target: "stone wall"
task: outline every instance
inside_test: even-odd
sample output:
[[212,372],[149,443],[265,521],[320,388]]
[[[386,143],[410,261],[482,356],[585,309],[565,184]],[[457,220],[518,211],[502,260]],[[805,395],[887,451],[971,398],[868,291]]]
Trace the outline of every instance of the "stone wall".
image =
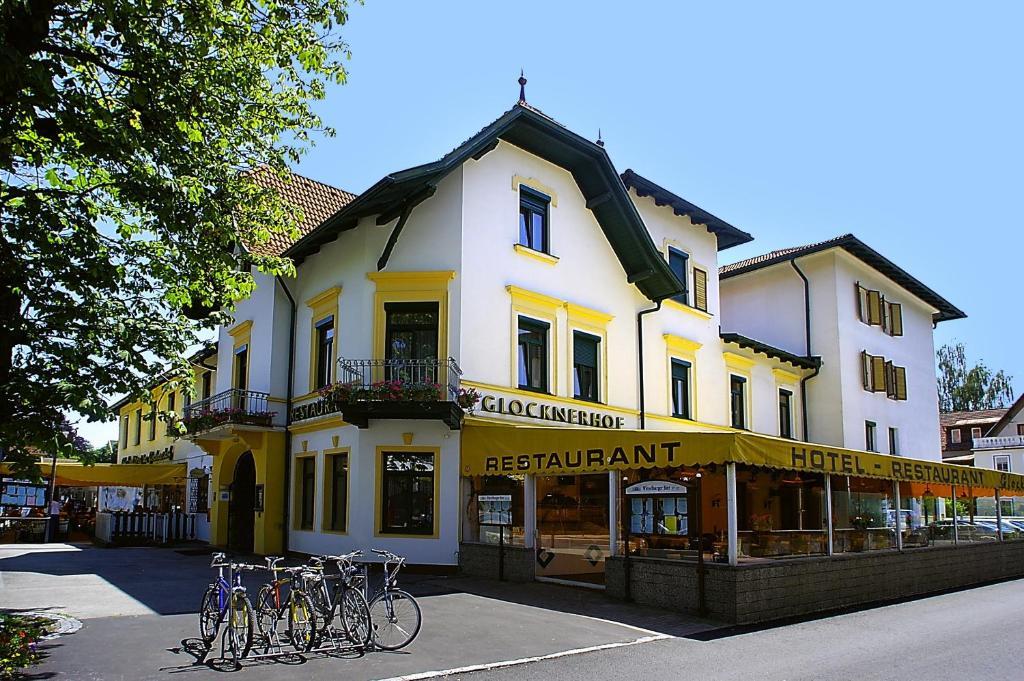
[[[462,542],[459,548],[459,569],[462,574],[474,577],[497,579],[499,572],[499,550],[497,544],[489,544]],[[535,549],[520,546],[504,545],[504,573],[506,581],[517,582],[534,581]]]
[[[766,621],[909,597],[1009,578],[1024,577],[1024,541],[997,543],[979,543],[906,550],[902,553],[891,551],[837,555],[833,557],[795,558],[733,567],[710,563],[705,564],[706,600],[710,617],[740,624]],[[697,575],[695,563],[643,558],[631,558],[631,595],[636,602],[679,611],[697,611]],[[625,596],[624,558],[616,557],[606,561],[607,594],[617,598]]]

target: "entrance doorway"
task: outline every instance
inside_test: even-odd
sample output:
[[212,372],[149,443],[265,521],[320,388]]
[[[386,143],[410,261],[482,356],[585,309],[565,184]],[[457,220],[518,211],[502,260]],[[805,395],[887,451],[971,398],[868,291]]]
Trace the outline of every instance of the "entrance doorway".
[[540,476],[536,478],[536,498],[537,546],[536,575],[538,579],[565,581],[603,587],[605,578],[605,558],[611,554],[609,511],[609,478],[607,473],[578,475]]
[[250,554],[253,550],[256,471],[253,457],[250,450],[241,455],[236,465],[230,491],[228,515],[228,549]]

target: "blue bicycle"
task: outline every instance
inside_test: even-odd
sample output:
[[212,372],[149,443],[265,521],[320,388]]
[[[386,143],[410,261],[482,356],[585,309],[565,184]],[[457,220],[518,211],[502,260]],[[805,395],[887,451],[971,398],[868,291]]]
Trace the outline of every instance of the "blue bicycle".
[[253,609],[241,580],[241,571],[261,569],[261,566],[250,565],[225,561],[225,553],[215,553],[210,566],[218,569],[218,576],[215,582],[210,584],[203,596],[199,613],[199,625],[201,638],[208,647],[212,645],[224,625],[228,626],[223,634],[224,638],[222,649],[230,654],[236,664],[249,653],[253,641],[254,621]]

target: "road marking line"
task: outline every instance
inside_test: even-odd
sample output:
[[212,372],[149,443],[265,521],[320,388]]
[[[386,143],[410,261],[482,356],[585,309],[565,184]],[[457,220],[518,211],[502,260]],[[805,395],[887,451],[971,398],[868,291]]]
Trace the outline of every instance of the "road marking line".
[[504,668],[574,655],[604,650],[626,647],[672,638],[674,637],[664,634],[658,634],[651,636],[646,636],[631,641],[598,645],[568,650],[539,656],[529,657],[441,670],[423,672],[383,679],[380,681],[415,681],[451,675]]

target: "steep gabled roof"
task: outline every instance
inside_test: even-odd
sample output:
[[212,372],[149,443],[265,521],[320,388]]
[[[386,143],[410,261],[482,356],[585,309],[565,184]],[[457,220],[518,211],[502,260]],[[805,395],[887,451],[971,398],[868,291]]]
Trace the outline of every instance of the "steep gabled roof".
[[360,218],[377,215],[379,224],[388,222],[432,194],[441,179],[470,159],[478,159],[495,148],[500,140],[519,147],[566,169],[571,173],[630,281],[650,300],[660,300],[682,292],[684,288],[657,249],[605,150],[600,146],[572,132],[532,107],[522,104],[517,105],[437,161],[387,175],[290,247],[283,253],[298,263],[338,236],[340,232],[354,228]]
[[[277,192],[286,203],[301,210],[301,219],[298,225],[299,238],[311,232],[326,219],[356,198],[354,194],[292,172],[283,178],[264,166],[252,171],[252,178],[257,184]],[[283,234],[273,234],[267,241],[259,244],[246,244],[247,250],[255,255],[279,256],[296,241]]]
[[1024,394],[1022,394],[1001,417],[985,434],[985,436],[996,436],[997,433],[1014,419],[1024,408]]
[[798,368],[811,370],[821,366],[821,357],[798,355],[757,340],[735,333],[720,333],[720,337],[724,343],[736,345],[750,350],[756,354],[760,353],[783,362],[788,363]]
[[677,216],[688,215],[692,223],[705,225],[707,229],[717,237],[718,251],[752,241],[754,236],[729,224],[719,218],[636,173],[632,169],[628,169],[622,174],[621,178],[626,187],[634,189],[640,197],[650,196],[658,206],[669,205]]
[[722,280],[804,256],[834,248],[842,248],[869,266],[873,268],[920,299],[938,310],[933,316],[935,322],[966,318],[965,313],[920,281],[851,234],[846,234],[832,239],[808,245],[778,250],[721,267],[718,274]]

